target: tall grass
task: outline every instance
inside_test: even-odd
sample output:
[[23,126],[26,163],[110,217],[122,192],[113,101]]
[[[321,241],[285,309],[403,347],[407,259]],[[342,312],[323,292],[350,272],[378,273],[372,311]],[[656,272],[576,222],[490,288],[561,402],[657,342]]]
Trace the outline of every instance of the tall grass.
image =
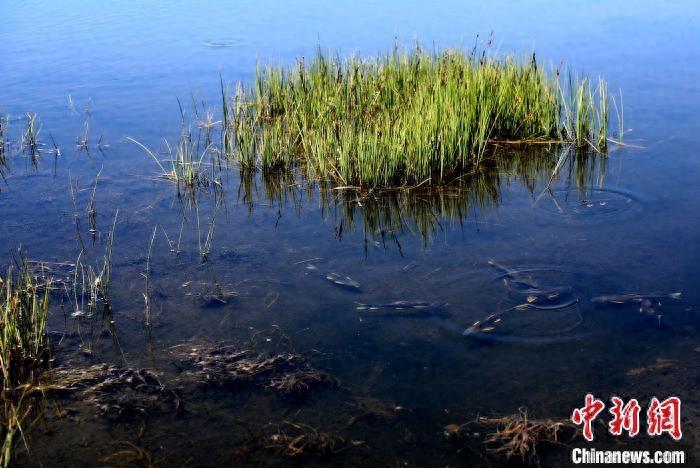
[[295,66],[258,68],[253,85],[247,89],[239,85],[231,99],[222,85],[225,154],[236,156],[243,167],[260,167],[264,169],[301,164],[311,177],[364,186],[385,186],[421,183],[440,184],[479,165],[486,151],[496,143],[551,142],[604,152],[608,128],[608,97],[606,83],[569,75],[566,83],[560,84],[560,71],[548,71],[537,63],[534,55],[526,60],[493,57],[483,51],[448,50],[429,53],[418,47],[404,51],[395,46],[391,52],[374,58],[338,57],[319,51],[309,63],[300,58]]
[[9,466],[12,461],[13,451],[22,432],[23,423],[32,411],[31,395],[40,378],[41,373],[49,366],[50,346],[46,328],[49,309],[50,284],[37,281],[25,265],[18,274],[9,268],[4,278],[0,277],[0,371],[2,375],[2,406],[0,406],[0,438],[2,445],[0,453],[0,466]]

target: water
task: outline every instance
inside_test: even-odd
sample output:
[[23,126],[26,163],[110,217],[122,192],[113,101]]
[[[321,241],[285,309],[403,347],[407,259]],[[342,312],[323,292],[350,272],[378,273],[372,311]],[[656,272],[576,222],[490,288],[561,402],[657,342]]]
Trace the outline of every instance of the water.
[[[98,266],[117,209],[111,294],[114,324],[67,318],[73,306],[57,299],[51,325],[58,365],[78,368],[102,362],[157,371],[166,385],[180,388],[184,411],[167,404],[125,417],[101,415],[94,405],[72,398],[61,401],[68,413],[63,419],[52,416],[31,434],[29,455],[20,449],[20,465],[91,465],[136,443],[164,465],[279,464],[287,460],[260,445],[286,421],[307,424],[362,444],[333,455],[303,459],[315,464],[444,465],[483,463],[483,446],[446,441],[441,427],[474,419],[477,415],[504,416],[526,406],[534,417],[567,417],[589,391],[605,399],[615,394],[645,402],[652,396],[678,395],[683,401],[684,440],[622,439],[624,448],[683,448],[697,461],[699,444],[697,399],[699,230],[697,198],[700,91],[699,12],[694,2],[677,2],[660,10],[654,2],[592,2],[552,6],[543,2],[427,5],[421,2],[354,2],[350,5],[305,2],[238,5],[220,2],[89,5],[74,0],[53,6],[42,2],[4,3],[0,40],[0,111],[12,116],[11,131],[17,136],[28,112],[37,112],[42,125],[40,140],[47,144],[35,170],[26,156],[14,155],[0,197],[0,251],[7,262],[21,249],[27,259],[74,263],[83,248],[82,262]],[[358,200],[355,193],[322,190],[293,176],[240,178],[237,168],[222,170],[220,190],[212,186],[198,193],[197,206],[178,196],[173,184],[157,177],[157,167],[127,136],[161,150],[176,138],[180,119],[176,98],[218,106],[219,81],[249,80],[257,62],[289,63],[317,47],[372,54],[418,36],[426,45],[472,47],[477,32],[484,38],[492,30],[501,50],[525,55],[536,49],[539,60],[605,76],[613,89],[623,89],[628,147],[611,152],[608,158],[570,158],[549,190],[544,192],[559,153],[513,154],[480,179],[436,193],[388,194]],[[296,352],[340,380],[341,389],[320,387],[304,400],[281,397],[269,388],[206,388],[184,384],[171,347],[191,342],[249,344],[251,339],[262,349]],[[463,337],[464,330],[490,315],[527,301],[527,288],[487,262],[493,259],[545,288],[565,287],[575,302],[567,307],[508,312],[493,330]],[[656,315],[640,314],[637,306],[609,306],[589,300],[602,294],[683,292],[681,301],[666,299]],[[441,313],[372,314],[356,307],[402,300],[443,304]],[[145,272],[149,241],[156,225],[149,282],[154,326],[148,334],[144,325]],[[383,401],[386,417],[361,417],[366,399]],[[97,233],[92,237],[86,210],[99,171],[95,200]],[[544,465],[565,463],[569,449],[561,448],[542,454]],[[90,123],[89,153],[75,148],[87,117]],[[360,284],[344,288],[327,279],[335,272]],[[600,426],[594,448],[612,445]],[[658,370],[633,371],[658,362],[671,363]],[[50,153],[52,137],[63,151],[57,159]],[[76,189],[77,234],[70,182]]]

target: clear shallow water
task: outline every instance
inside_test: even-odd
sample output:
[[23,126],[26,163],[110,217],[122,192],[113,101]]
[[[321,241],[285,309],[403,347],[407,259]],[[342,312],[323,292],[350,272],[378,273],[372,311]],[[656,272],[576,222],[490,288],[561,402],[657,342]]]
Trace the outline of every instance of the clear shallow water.
[[[43,153],[36,169],[20,154],[10,159],[10,172],[0,194],[0,251],[8,262],[20,247],[29,259],[73,263],[84,245],[84,261],[98,262],[117,208],[111,295],[119,347],[99,323],[67,321],[57,306],[53,320],[58,364],[77,366],[106,362],[156,369],[167,383],[178,376],[170,348],[187,341],[247,343],[252,336],[265,336],[278,345],[279,332],[287,335],[295,350],[342,381],[341,389],[320,389],[303,401],[288,400],[268,391],[184,390],[186,412],[158,411],[116,421],[77,401],[64,402],[77,411],[36,429],[21,464],[87,465],[124,447],[119,442],[140,443],[164,464],[218,465],[222,463],[279,464],[285,460],[265,449],[242,456],[239,449],[249,433],[267,434],[284,420],[300,421],[366,444],[330,457],[304,460],[322,464],[436,465],[483,462],[480,456],[443,439],[441,427],[486,415],[501,416],[526,405],[536,417],[566,417],[588,391],[604,398],[614,394],[641,400],[674,394],[683,398],[685,439],[679,444],[640,438],[628,447],[684,448],[698,457],[698,295],[697,198],[700,89],[698,9],[693,2],[679,2],[660,11],[652,2],[560,6],[537,2],[480,5],[354,2],[351,7],[309,3],[238,6],[212,3],[132,6],[123,1],[98,6],[69,1],[55,6],[31,3],[2,5],[4,21],[0,27],[0,111],[13,116],[12,133],[19,134],[25,111],[37,112],[42,123],[41,140],[62,147],[61,157]],[[612,152],[608,159],[578,159],[562,169],[551,193],[543,192],[559,154],[512,155],[483,180],[438,194],[386,196],[361,200],[259,174],[242,182],[236,168],[221,172],[223,196],[210,189],[198,194],[199,231],[195,207],[177,198],[173,184],[157,178],[155,163],[124,137],[131,136],[163,150],[162,137],[175,138],[180,124],[176,98],[218,103],[219,80],[249,80],[257,60],[288,63],[317,46],[371,54],[417,37],[429,45],[471,47],[475,34],[493,31],[503,51],[529,54],[534,48],[541,60],[601,75],[624,93],[627,140],[639,146]],[[461,332],[476,321],[524,301],[521,294],[504,284],[502,272],[488,264],[489,259],[529,272],[533,279],[551,287],[568,286],[579,301],[562,314],[536,313],[510,319],[487,337],[464,337]],[[664,301],[662,321],[641,315],[635,307],[605,307],[589,301],[600,294],[683,291],[683,301]],[[445,317],[374,316],[357,309],[359,303],[380,304],[398,300],[444,303]],[[373,398],[405,407],[389,421],[347,422],[358,415],[357,398]],[[143,325],[143,273],[153,226],[158,226],[152,262],[153,327],[149,338]],[[98,229],[93,243],[85,211],[96,175],[101,170],[95,201]],[[90,155],[75,148],[90,105]],[[335,272],[360,282],[359,292],[335,286],[324,277]],[[215,219],[209,261],[201,263],[198,246],[205,242],[211,219]],[[76,202],[82,245],[76,233],[68,180],[78,185]],[[654,363],[661,358],[673,363],[662,371],[627,373]],[[217,305],[211,298],[217,284],[236,295]],[[552,465],[566,459],[569,450],[561,449],[544,460]],[[182,226],[181,253],[169,251]]]

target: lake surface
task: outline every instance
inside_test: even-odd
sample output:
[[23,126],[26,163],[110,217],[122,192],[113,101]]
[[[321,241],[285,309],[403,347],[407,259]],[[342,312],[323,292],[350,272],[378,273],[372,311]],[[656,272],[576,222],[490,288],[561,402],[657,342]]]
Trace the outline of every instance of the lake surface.
[[[3,2],[0,30],[0,112],[9,116],[13,143],[0,187],[0,248],[3,265],[20,256],[45,263],[57,279],[70,280],[75,262],[99,268],[115,217],[110,316],[75,317],[70,295],[56,295],[51,323],[57,367],[81,369],[98,363],[150,371],[177,394],[178,405],[159,394],[106,404],[70,397],[60,401],[65,417],[49,416],[28,437],[30,452],[20,448],[19,465],[93,466],[136,462],[119,451],[143,447],[158,465],[277,465],[292,462],[328,465],[435,466],[499,463],[479,443],[447,441],[442,427],[474,420],[477,416],[502,417],[525,407],[534,418],[567,418],[589,392],[607,401],[612,394],[641,401],[675,395],[682,399],[684,438],[606,438],[600,425],[595,443],[573,442],[574,446],[686,450],[691,464],[700,457],[699,327],[700,137],[700,10],[695,2],[571,2],[553,5],[538,1],[481,4],[405,2],[261,2],[235,6],[228,2],[59,2]],[[500,51],[525,56],[536,50],[538,60],[601,76],[623,93],[627,147],[612,147],[608,157],[570,154],[552,178],[563,149],[506,150],[485,173],[439,191],[360,194],[319,186],[292,174],[241,174],[237,167],[207,167],[212,181],[192,198],[161,178],[155,163],[128,136],[162,152],[179,137],[181,99],[187,120],[201,119],[207,106],[219,114],[220,80],[250,82],[257,62],[288,64],[321,48],[372,55],[418,37],[425,46],[470,48],[492,32]],[[284,396],[262,385],[239,387],[184,384],[180,348],[228,344],[262,353],[294,353],[341,384],[316,386],[304,399]],[[290,459],[269,446],[270,436],[302,425],[335,435],[339,453]],[[528,301],[523,283],[560,291],[568,307],[506,311],[495,325],[463,336],[473,323]],[[41,121],[41,152],[35,160],[15,148],[30,111]],[[595,296],[628,293],[664,296],[643,314],[638,306],[592,302]],[[540,454],[544,466],[567,463],[570,449],[562,447]],[[428,302],[427,309],[371,308],[396,301]],[[148,269],[152,327],[145,327],[144,296]],[[77,145],[88,121],[87,149]],[[91,198],[95,212],[92,225],[88,213]]]

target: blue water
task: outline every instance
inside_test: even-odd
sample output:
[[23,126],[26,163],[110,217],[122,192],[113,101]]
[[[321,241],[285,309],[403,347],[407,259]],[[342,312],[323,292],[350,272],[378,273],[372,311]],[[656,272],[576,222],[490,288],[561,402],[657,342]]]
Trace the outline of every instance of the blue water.
[[[605,399],[614,394],[646,401],[653,395],[683,398],[684,440],[621,439],[623,447],[683,448],[697,461],[700,444],[698,400],[698,237],[700,73],[700,9],[694,1],[670,2],[451,2],[260,2],[238,5],[231,2],[0,2],[0,113],[10,116],[10,134],[15,146],[0,193],[0,261],[9,263],[20,247],[27,259],[74,263],[82,249],[84,262],[99,262],[117,208],[112,286],[113,317],[119,344],[100,326],[67,319],[56,302],[51,330],[65,338],[57,348],[57,365],[80,366],[102,362],[153,369],[167,378],[176,374],[168,349],[185,341],[244,342],[257,333],[280,329],[311,362],[340,378],[341,390],[322,390],[303,401],[289,401],[268,391],[186,391],[187,412],[147,414],[116,422],[79,400],[62,402],[77,412],[64,419],[53,416],[29,438],[30,454],[20,447],[20,464],[91,466],[129,442],[142,445],[164,465],[281,464],[289,461],[272,450],[237,451],[249,433],[268,435],[285,419],[300,422],[365,444],[325,458],[304,458],[305,463],[334,465],[468,465],[495,461],[478,441],[467,448],[444,439],[441,426],[473,420],[477,415],[504,416],[526,405],[535,417],[567,417],[589,391]],[[559,154],[549,151],[506,157],[488,178],[441,194],[389,195],[357,203],[355,196],[326,192],[300,179],[252,177],[255,190],[247,190],[235,166],[220,172],[222,194],[210,187],[199,194],[197,207],[178,198],[174,185],[159,178],[156,164],[126,136],[161,151],[179,135],[179,98],[191,120],[193,101],[218,113],[220,82],[250,81],[257,63],[288,64],[318,48],[370,55],[419,39],[424,47],[470,47],[491,38],[498,51],[526,57],[535,51],[540,62],[606,78],[617,99],[622,89],[626,148],[612,146],[608,157],[571,158],[555,179],[552,193],[544,191]],[[511,315],[484,340],[461,336],[476,321],[524,301],[522,294],[508,288],[490,258],[515,269],[533,269],[532,277],[545,286],[570,286],[579,303],[562,314]],[[398,300],[443,303],[448,317],[368,316],[357,310],[358,303],[380,304]],[[638,306],[597,305],[589,299],[603,294],[680,292],[682,300],[665,300],[653,318],[639,313]],[[15,148],[30,111],[39,115],[43,148],[36,167]],[[143,274],[153,227],[158,227],[152,254],[153,327],[149,335],[144,325]],[[357,400],[369,398],[404,407],[389,419],[347,421],[358,416]],[[97,230],[93,239],[85,210],[99,172],[96,194]],[[360,284],[359,292],[341,288],[324,279],[329,272],[349,276]],[[541,456],[546,467],[565,463],[569,450],[561,447]],[[218,306],[208,299],[217,284],[237,294]],[[75,147],[87,119],[89,123],[89,152]],[[659,358],[671,364],[660,370],[629,371],[655,364]],[[210,231],[212,241],[205,263],[199,253]],[[170,251],[181,229],[180,253]],[[74,210],[69,187],[78,186]],[[594,448],[615,442],[601,437]],[[55,158],[53,140],[62,152]]]

